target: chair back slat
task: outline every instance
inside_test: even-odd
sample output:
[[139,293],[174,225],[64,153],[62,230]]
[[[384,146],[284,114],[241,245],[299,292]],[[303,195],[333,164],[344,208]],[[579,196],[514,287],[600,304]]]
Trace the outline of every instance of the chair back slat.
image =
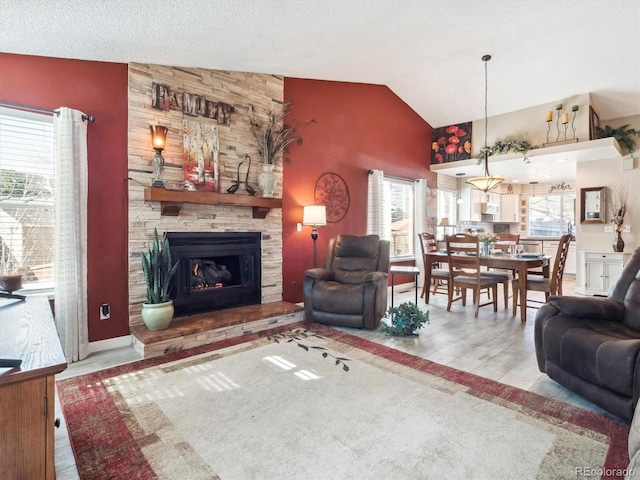
[[570,234],[562,236],[559,243],[550,280],[550,295],[562,295],[562,283],[564,270],[572,237]]
[[460,233],[446,236],[446,242],[448,261],[452,280],[457,276],[475,276],[480,277],[479,241],[477,236]]

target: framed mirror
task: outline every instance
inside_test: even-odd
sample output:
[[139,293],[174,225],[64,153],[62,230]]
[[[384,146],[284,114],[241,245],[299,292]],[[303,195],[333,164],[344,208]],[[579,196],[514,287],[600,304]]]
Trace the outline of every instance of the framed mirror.
[[590,188],[583,188],[580,190],[581,212],[581,223],[586,224],[601,223],[605,223],[605,204],[606,194],[605,187],[592,187]]

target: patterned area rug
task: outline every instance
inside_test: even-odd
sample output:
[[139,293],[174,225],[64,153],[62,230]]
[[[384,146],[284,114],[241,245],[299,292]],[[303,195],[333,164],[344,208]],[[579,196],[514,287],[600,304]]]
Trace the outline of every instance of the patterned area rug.
[[628,464],[626,445],[628,426],[601,415],[441,365],[322,326],[304,325],[323,337],[303,336],[296,341],[278,343],[264,337],[251,335],[154,359],[149,359],[58,382],[57,384],[81,479],[392,479],[572,479],[605,474],[602,478],[612,478]]

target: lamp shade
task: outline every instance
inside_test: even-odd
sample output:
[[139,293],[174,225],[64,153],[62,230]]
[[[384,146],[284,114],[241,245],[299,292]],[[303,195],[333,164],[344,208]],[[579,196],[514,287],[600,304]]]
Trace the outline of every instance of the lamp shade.
[[310,206],[304,206],[303,211],[303,225],[310,225],[315,227],[320,226],[326,225],[326,205],[312,205]]
[[154,149],[159,150],[164,150],[166,143],[166,136],[168,131],[167,127],[156,125],[151,125],[150,128],[152,139],[152,144]]
[[496,187],[505,180],[503,177],[495,176],[486,176],[482,177],[478,177],[471,179],[466,182],[471,185],[478,190],[482,191],[486,193]]
[[442,218],[439,224],[439,226],[449,226],[449,219],[447,217],[443,217],[445,218]]

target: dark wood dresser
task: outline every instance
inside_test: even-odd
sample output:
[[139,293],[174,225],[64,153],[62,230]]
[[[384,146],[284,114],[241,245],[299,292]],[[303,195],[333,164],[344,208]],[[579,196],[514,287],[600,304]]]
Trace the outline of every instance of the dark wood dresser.
[[0,358],[17,358],[22,360],[21,368],[8,371],[5,367],[0,369],[0,476],[4,479],[55,479],[54,443],[55,374],[64,371],[68,365],[57,333],[49,303],[46,297],[30,297],[25,301],[20,301],[0,299]]

